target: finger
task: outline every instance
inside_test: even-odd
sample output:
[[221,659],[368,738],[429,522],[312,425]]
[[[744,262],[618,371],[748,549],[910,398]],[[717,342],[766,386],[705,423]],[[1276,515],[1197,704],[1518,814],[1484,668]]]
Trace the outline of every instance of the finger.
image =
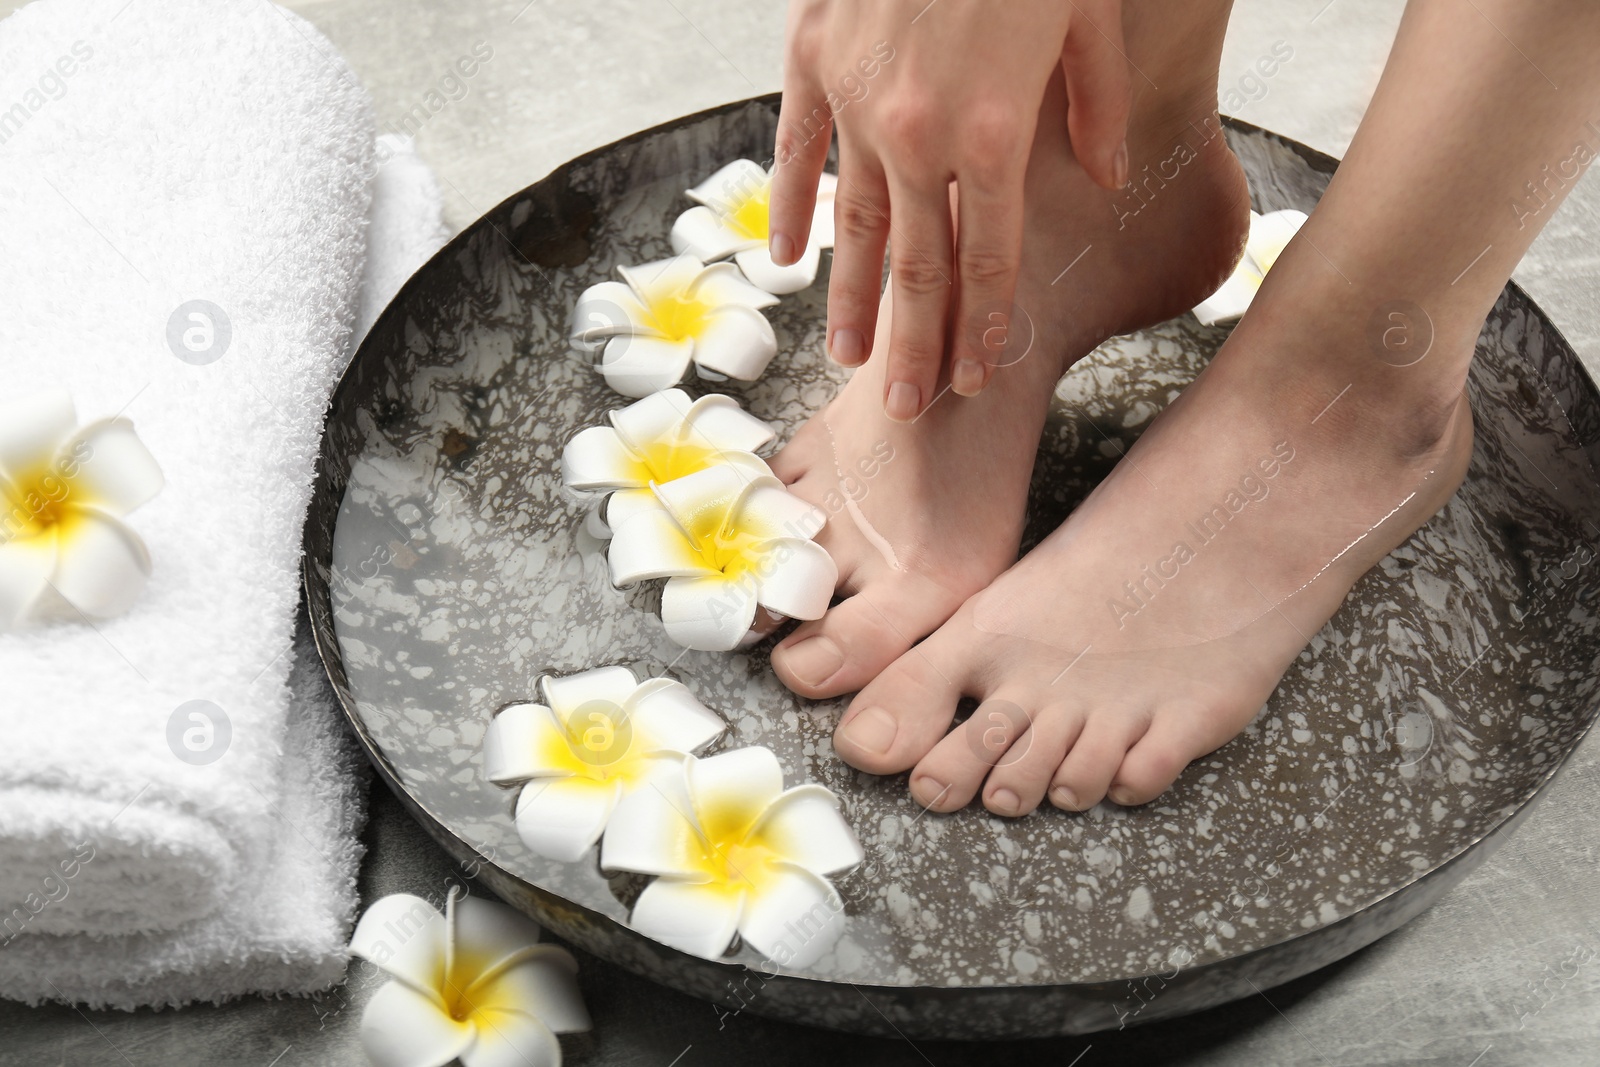
[[869,340],[874,336],[882,290],[883,265],[890,224],[888,186],[875,157],[841,143],[840,178],[835,195],[835,239],[828,298],[827,347],[833,359],[845,367],[855,367],[865,362],[870,354]]
[[1005,348],[1021,254],[1023,218],[1022,199],[1026,159],[1017,151],[995,161],[990,172],[967,175],[958,180],[956,271],[957,308],[951,341],[951,389],[964,396],[977,395],[996,368],[1009,362]]
[[891,186],[890,198],[895,208],[890,246],[890,283],[894,308],[885,385],[885,411],[892,420],[907,422],[917,417],[933,399],[946,351],[946,337],[955,271],[948,182],[941,179],[937,185],[898,182]]
[[819,180],[827,160],[834,122],[826,98],[808,72],[801,71],[792,56],[786,67],[785,82],[776,135],[769,213],[769,251],[774,262],[782,267],[796,262],[808,245]]
[[1129,166],[1126,141],[1132,89],[1130,69],[1123,38],[1120,4],[1113,0],[1075,0],[1072,21],[1064,44],[1062,63],[1068,98],[1068,131],[1075,156],[1092,179],[1106,188],[1119,189],[1127,183]]

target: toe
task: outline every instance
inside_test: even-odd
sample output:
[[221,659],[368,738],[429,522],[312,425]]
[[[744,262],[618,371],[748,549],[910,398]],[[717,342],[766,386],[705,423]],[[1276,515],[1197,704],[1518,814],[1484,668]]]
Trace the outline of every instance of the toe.
[[1137,805],[1147,803],[1163,793],[1176,779],[1190,762],[1226,741],[1227,736],[1212,738],[1203,726],[1212,716],[1191,712],[1195,709],[1161,709],[1143,736],[1127,752],[1115,773],[1108,791],[1109,798],[1119,805]]
[[1027,732],[1014,743],[990,773],[983,791],[985,807],[996,814],[1012,817],[1028,814],[1039,806],[1066,754],[1080,733],[1084,722],[1084,715],[1079,708],[1050,707],[1035,715]]
[[1092,713],[1053,777],[1049,792],[1051,803],[1068,810],[1087,810],[1105,797],[1106,791],[1129,749],[1137,742],[1149,723],[1149,715],[1108,711]]
[[917,802],[935,811],[954,811],[969,803],[988,774],[995,768],[1017,758],[1017,742],[1029,735],[1031,716],[1016,702],[1002,698],[990,698],[981,703],[968,719],[938,742],[916,765],[910,777],[910,792]]
[[834,733],[834,749],[848,764],[871,773],[886,774],[907,770],[928,753],[946,732],[966,681],[959,646],[937,634],[898,658],[856,697]]
[[794,437],[775,454],[768,459],[767,463],[777,477],[786,485],[793,486],[805,476],[813,467],[817,458],[817,448],[827,446],[820,438],[823,431],[819,429],[820,418],[811,418],[797,431]]
[[932,583],[912,575],[895,575],[887,580],[867,583],[864,589],[829,609],[824,618],[803,624],[773,650],[772,662],[779,679],[794,692],[813,699],[827,698],[860,689],[921,639],[945,621],[953,609],[950,595]]

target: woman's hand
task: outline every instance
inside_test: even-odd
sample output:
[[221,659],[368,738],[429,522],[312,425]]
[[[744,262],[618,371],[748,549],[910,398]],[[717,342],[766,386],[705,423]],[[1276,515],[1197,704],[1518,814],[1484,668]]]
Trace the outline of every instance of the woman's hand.
[[1069,133],[1075,154],[1094,181],[1113,189],[1127,182],[1126,123],[1130,105],[1129,65],[1123,50],[1120,0],[792,0],[787,33],[785,84],[775,152],[769,248],[776,263],[791,264],[807,244],[817,185],[836,124],[841,142],[834,259],[829,296],[828,351],[845,367],[867,360],[881,294],[885,245],[889,248],[894,307],[884,408],[897,421],[913,420],[935,398],[948,350],[950,386],[966,396],[980,392],[992,371],[993,338],[1008,325],[1021,253],[1024,175],[1047,79],[1064,70],[1069,99]]

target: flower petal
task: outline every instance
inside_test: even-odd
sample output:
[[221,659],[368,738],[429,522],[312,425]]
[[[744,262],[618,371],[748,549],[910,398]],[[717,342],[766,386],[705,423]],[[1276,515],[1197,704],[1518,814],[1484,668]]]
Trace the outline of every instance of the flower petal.
[[692,813],[685,776],[686,761],[664,769],[644,786],[627,792],[614,809],[601,844],[601,869],[701,880],[708,878],[704,865],[704,851]]
[[739,929],[741,936],[765,958],[782,966],[799,969],[812,965],[832,948],[845,927],[844,903],[829,882],[804,868],[775,862],[747,898]]
[[642,451],[650,445],[676,432],[694,405],[682,389],[673,388],[660,391],[609,413],[610,421],[623,441],[635,451]]
[[75,464],[78,472],[70,478],[73,492],[85,495],[69,497],[69,504],[94,506],[114,516],[126,515],[155,496],[164,486],[165,478],[156,460],[138,436],[131,421],[121,418],[99,420],[84,427],[63,445],[57,456],[61,470]]
[[78,422],[70,393],[64,389],[50,389],[32,393],[0,403],[0,473],[16,475],[25,470],[50,461],[63,441],[71,435]]
[[692,359],[697,366],[732,378],[749,381],[758,379],[776,355],[776,339],[770,322],[758,311],[738,304],[731,304],[718,308],[708,315],[705,326],[692,343]]
[[461,1055],[473,1044],[474,1026],[454,1020],[440,1006],[401,982],[390,982],[378,989],[363,1012],[360,1029],[362,1045],[372,1063],[378,1067],[438,1067]]
[[[48,581],[57,566],[57,538],[52,535],[7,542],[0,538],[0,633],[6,632],[26,618],[48,588]],[[0,524],[0,535],[5,530]]]
[[595,345],[609,337],[621,334],[636,334],[648,336],[660,336],[650,324],[647,309],[631,288],[622,282],[606,281],[590,287],[579,296],[572,316],[571,337],[584,345]]
[[659,878],[646,887],[633,906],[629,923],[635,930],[679,950],[708,959],[716,959],[725,954],[740,924],[744,893],[719,884],[698,884]]
[[691,287],[694,295],[712,305],[736,305],[758,310],[779,304],[778,297],[750,283],[734,263],[719,263],[705,267],[694,281]]
[[577,964],[571,953],[555,945],[535,946],[535,953],[513,962],[502,971],[469,991],[473,1003],[490,1011],[520,1011],[538,1018],[555,1033],[583,1032],[593,1027],[575,980]]
[[745,200],[754,195],[761,195],[771,182],[768,170],[750,159],[737,159],[720,168],[704,181],[687,191],[687,195],[694,201],[711,207],[722,213],[733,210]]
[[464,1067],[560,1067],[562,1060],[560,1044],[552,1031],[538,1018],[525,1012],[496,1010],[476,1011],[476,1041],[458,1056]]
[[809,243],[819,248],[830,248],[834,245],[835,233],[834,206],[836,196],[837,176],[826,172],[820,176]]
[[540,944],[542,929],[535,921],[501,902],[470,895],[458,896],[452,902],[455,973],[450,978],[469,992],[479,985],[493,980],[503,971],[539,954],[556,953],[571,958],[557,946]]
[[784,859],[821,876],[856,865],[864,859],[864,852],[855,834],[841,814],[838,798],[827,788],[814,784],[805,784],[784,792],[766,808],[752,832]]
[[648,488],[619,490],[608,497],[605,506],[604,521],[608,528],[603,536],[610,538],[612,529],[621,525],[642,511],[650,510],[661,511],[662,505],[652,490]]
[[749,469],[735,464],[720,464],[653,486],[655,494],[665,510],[694,541],[703,542],[712,540],[727,528],[741,498],[753,485],[782,485],[776,478],[768,474],[752,476]]
[[385,896],[372,903],[364,912],[353,931],[349,948],[350,953],[368,960],[423,996],[437,998],[445,975],[446,918],[427,901],[417,896],[402,893]]
[[586,428],[570,439],[564,448],[561,461],[561,475],[563,484],[570,488],[582,490],[648,486],[648,470],[611,425]]
[[128,610],[143,590],[151,572],[151,560],[142,539],[118,519],[93,507],[72,508],[70,529],[63,529],[58,536],[58,558],[51,582],[57,592],[80,612],[92,618],[110,618]]
[[837,566],[828,552],[815,542],[796,538],[785,538],[764,544],[762,550],[766,558],[772,561],[766,574],[759,579],[757,598],[761,605],[775,613],[802,620],[819,619],[826,613],[838,582]]
[[782,794],[784,775],[775,755],[765,747],[751,746],[700,759],[690,759],[685,766],[685,777],[695,816],[708,839],[717,842],[740,841],[756,825],[767,807]]
[[546,705],[528,702],[506,705],[490,720],[483,739],[485,777],[494,782],[504,784],[544,776],[567,776],[571,771],[554,763],[548,755],[559,750],[566,742],[564,731]]
[[637,688],[638,682],[632,671],[625,667],[612,665],[595,668],[565,676],[543,675],[540,680],[541,693],[561,724],[565,724],[572,714],[585,704],[598,701],[605,702],[621,707]]
[[1291,208],[1258,215],[1253,213],[1247,243],[1247,253],[1263,276],[1268,272],[1309,217],[1303,212]]
[[740,581],[715,575],[704,577],[674,577],[667,582],[662,594],[661,615],[667,636],[685,648],[706,651],[729,651],[738,647],[752,628],[758,603],[756,582],[750,580]]
[[696,340],[688,338],[677,341],[640,335],[622,336],[618,335],[606,341],[601,360],[600,371],[610,387],[625,396],[642,397],[675,385],[682,380],[697,348]]
[[755,286],[774,294],[788,294],[800,291],[812,285],[820,268],[821,246],[812,241],[806,248],[796,262],[787,266],[780,266],[775,263],[765,245],[737,251],[733,260]]
[[636,739],[642,739],[649,749],[691,754],[724,732],[726,724],[696,699],[683,683],[667,678],[651,678],[642,683],[624,706]]
[[694,206],[680,215],[671,227],[670,238],[674,251],[689,254],[707,262],[723,259],[745,249],[759,246],[761,242],[742,233],[727,223],[723,217],[708,206]]
[[616,270],[644,305],[651,303],[651,297],[682,292],[693,285],[706,268],[704,263],[693,255],[681,254],[670,258],[633,266],[618,266]]
[[601,836],[616,804],[619,788],[617,781],[601,781],[580,777],[534,779],[524,786],[517,802],[515,817],[517,831],[525,845],[536,854],[562,862],[575,862],[583,857]]
[[662,509],[642,509],[620,523],[613,523],[613,535],[607,553],[612,584],[621,587],[642,580],[713,573],[697,553],[672,515]]
[[740,500],[731,521],[741,530],[762,538],[791,538],[810,539],[820,532],[826,521],[826,513],[790,491],[775,479],[752,482],[750,488]]
[[689,438],[716,449],[754,453],[772,441],[776,435],[771,426],[747,412],[733,398],[720,394],[709,394],[694,402],[683,416]]

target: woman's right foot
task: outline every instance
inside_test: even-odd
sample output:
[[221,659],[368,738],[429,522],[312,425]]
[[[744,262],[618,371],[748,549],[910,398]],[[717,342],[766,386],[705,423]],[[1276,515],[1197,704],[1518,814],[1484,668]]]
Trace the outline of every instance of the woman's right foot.
[[942,396],[912,423],[893,423],[882,411],[884,351],[891,315],[886,295],[872,358],[773,461],[774,470],[797,494],[825,509],[830,520],[818,539],[838,563],[840,601],[821,619],[803,624],[776,647],[771,660],[782,682],[805,697],[826,698],[858,689],[949,618],[963,602],[1016,561],[1032,467],[1055,385],[1068,368],[1106,339],[1179,315],[1213,292],[1241,253],[1248,226],[1248,192],[1241,168],[1224,141],[1217,118],[1214,73],[1190,93],[1149,94],[1130,121],[1131,185],[1113,193],[1093,184],[1077,165],[1067,144],[1065,95],[1057,83],[1047,95],[1029,165],[1023,258],[1010,334],[997,349],[991,381],[978,397]]

